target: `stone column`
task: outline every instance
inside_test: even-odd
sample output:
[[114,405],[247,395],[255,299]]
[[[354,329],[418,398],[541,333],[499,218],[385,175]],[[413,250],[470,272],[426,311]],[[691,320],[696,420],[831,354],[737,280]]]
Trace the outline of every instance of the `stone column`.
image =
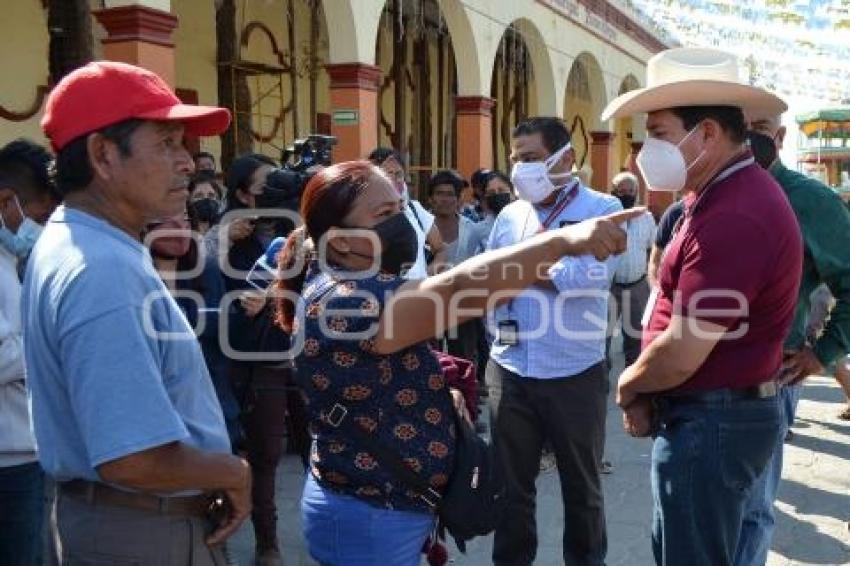
[[637,166],[637,156],[643,146],[643,142],[631,142],[630,147],[630,152],[625,163],[625,168],[639,179],[638,202],[644,204],[648,204],[647,195],[646,184]]
[[175,57],[172,33],[178,24],[178,18],[169,11],[159,8],[169,8],[169,2],[148,0],[158,7],[151,7],[142,2],[129,3],[115,2],[106,2],[106,8],[93,12],[99,23],[106,29],[107,37],[102,40],[105,59],[124,62],[146,68],[156,73],[173,87],[175,83]]
[[474,171],[480,168],[492,168],[493,164],[492,131],[492,112],[495,102],[492,98],[481,96],[457,96],[455,100],[455,109],[457,122],[456,133],[457,161],[457,170],[464,178],[469,179]]
[[592,138],[591,147],[591,167],[593,171],[592,184],[593,188],[605,192],[610,192],[611,172],[611,157],[614,134],[606,131],[596,131],[590,133]]
[[377,146],[378,136],[378,90],[382,74],[379,67],[363,63],[345,63],[341,64],[328,64],[326,68],[330,76],[330,93],[332,118],[331,133],[338,138],[338,144],[334,149],[334,162],[363,159]]

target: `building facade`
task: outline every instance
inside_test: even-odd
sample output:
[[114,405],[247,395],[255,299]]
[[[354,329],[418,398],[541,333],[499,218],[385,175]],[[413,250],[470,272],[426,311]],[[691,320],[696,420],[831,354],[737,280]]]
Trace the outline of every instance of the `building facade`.
[[435,168],[454,167],[467,176],[478,167],[508,168],[510,129],[525,115],[561,116],[571,128],[579,165],[592,170],[592,186],[606,191],[612,176],[623,168],[634,169],[634,156],[644,135],[638,121],[600,122],[599,115],[609,100],[644,83],[646,60],[667,46],[626,7],[613,0],[18,0],[5,4],[6,15],[0,22],[0,42],[4,47],[0,65],[7,79],[0,93],[0,142],[22,136],[44,141],[38,125],[46,92],[64,73],[88,60],[105,58],[136,63],[161,73],[185,101],[228,106],[235,114],[234,126],[224,137],[190,142],[221,157],[225,164],[242,151],[255,150],[277,158],[286,146],[310,133],[334,134],[340,141],[334,152],[336,161],[363,157],[377,145],[393,145],[410,160],[414,191]]

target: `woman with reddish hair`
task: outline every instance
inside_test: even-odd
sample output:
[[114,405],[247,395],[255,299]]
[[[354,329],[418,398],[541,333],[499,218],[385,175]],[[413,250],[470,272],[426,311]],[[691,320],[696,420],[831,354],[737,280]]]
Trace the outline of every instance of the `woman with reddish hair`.
[[347,432],[354,425],[400,456],[437,491],[443,491],[453,470],[455,410],[463,410],[462,395],[449,391],[428,341],[445,333],[449,327],[483,315],[500,298],[505,300],[538,281],[539,265],[560,260],[563,256],[591,254],[600,259],[625,250],[626,236],[618,225],[641,211],[624,212],[541,234],[515,246],[479,255],[444,273],[421,280],[408,281],[401,278],[405,267],[417,259],[417,233],[403,213],[401,201],[388,176],[368,162],[349,162],[327,168],[314,175],[304,191],[301,207],[304,226],[291,234],[279,257],[281,278],[278,282],[278,322],[300,348],[296,360],[298,381],[306,396],[313,441],[310,468],[302,499],[303,528],[311,556],[323,565],[419,565],[420,550],[435,525],[430,505],[402,484]]

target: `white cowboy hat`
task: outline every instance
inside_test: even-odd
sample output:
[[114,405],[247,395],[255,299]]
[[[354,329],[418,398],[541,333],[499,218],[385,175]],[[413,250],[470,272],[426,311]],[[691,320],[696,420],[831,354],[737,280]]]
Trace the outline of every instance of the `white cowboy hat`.
[[601,121],[671,108],[691,106],[713,106],[718,105],[739,107],[744,110],[757,110],[777,115],[785,112],[788,107],[779,97],[763,89],[745,84],[740,80],[738,60],[735,55],[719,50],[707,48],[675,48],[658,53],[649,60],[647,70],[647,87],[628,92],[614,99],[602,113]]

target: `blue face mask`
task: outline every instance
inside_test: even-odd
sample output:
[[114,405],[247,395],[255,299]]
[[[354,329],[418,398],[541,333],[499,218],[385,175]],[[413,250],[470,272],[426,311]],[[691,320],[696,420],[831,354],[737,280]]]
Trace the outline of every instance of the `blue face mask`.
[[18,228],[17,232],[12,232],[9,228],[0,214],[0,244],[8,250],[18,258],[24,258],[28,256],[42,232],[43,227],[24,215],[19,202],[16,197],[15,202],[24,220]]

